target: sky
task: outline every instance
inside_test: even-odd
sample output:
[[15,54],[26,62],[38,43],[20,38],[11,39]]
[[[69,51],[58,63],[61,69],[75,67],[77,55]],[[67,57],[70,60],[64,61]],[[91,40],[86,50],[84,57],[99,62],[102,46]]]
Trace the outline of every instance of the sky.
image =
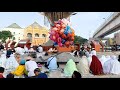
[[[71,16],[70,20],[71,22],[71,27],[75,30],[75,34],[87,39],[89,39],[90,36],[91,38],[93,34],[101,24],[105,22],[105,20],[114,12],[75,12],[78,14]],[[12,24],[13,23],[17,23],[20,27],[24,28],[30,25],[36,21],[37,22],[42,26],[46,26],[44,24],[44,16],[40,14],[42,13],[39,12],[0,12],[0,28],[3,28],[8,26]],[[111,37],[114,35],[109,36]]]

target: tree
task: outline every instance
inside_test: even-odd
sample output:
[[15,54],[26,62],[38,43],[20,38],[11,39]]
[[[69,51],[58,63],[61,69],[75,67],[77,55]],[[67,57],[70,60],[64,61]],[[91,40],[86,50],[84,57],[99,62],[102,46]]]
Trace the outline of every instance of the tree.
[[75,35],[74,43],[77,43],[82,44],[88,41],[88,40],[79,36]]
[[0,38],[4,44],[5,40],[6,42],[6,39],[10,38],[14,37],[13,36],[10,31],[1,31],[0,34]]

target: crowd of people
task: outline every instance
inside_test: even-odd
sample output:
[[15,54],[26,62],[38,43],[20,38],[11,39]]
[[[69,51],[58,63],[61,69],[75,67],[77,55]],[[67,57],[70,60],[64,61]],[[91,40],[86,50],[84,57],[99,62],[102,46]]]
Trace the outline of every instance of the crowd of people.
[[[0,78],[48,78],[47,74],[41,71],[41,69],[35,60],[36,57],[35,57],[37,50],[35,50],[31,47],[29,50],[26,46],[23,48],[22,48],[19,46],[14,49],[14,50],[10,48],[10,47],[6,50],[2,44],[0,46]],[[42,46],[38,47],[38,51],[40,54],[43,50],[43,48],[39,48]],[[26,58],[25,56],[26,54]]]
[[66,76],[72,76],[72,74],[74,71],[78,71],[81,75],[81,77],[85,75],[91,75],[89,74],[96,75],[105,75],[109,74],[116,75],[120,75],[120,54],[118,57],[114,55],[108,56],[110,55],[105,56],[105,55],[100,56],[96,54],[96,52],[94,48],[93,47],[91,51],[89,47],[88,48],[84,48],[84,50],[82,47],[80,51],[76,50],[73,52],[72,53],[73,56],[78,57],[78,55],[80,59],[78,64],[75,64],[74,60],[72,60],[70,59],[67,63],[65,67],[64,72]]
[[[45,64],[46,65],[39,64],[35,60],[37,57],[41,59],[42,60],[43,52],[44,52],[42,46],[40,45],[35,51],[32,47],[29,49],[25,46],[26,47],[22,48],[19,46],[13,50],[10,49],[12,48],[8,48],[8,50],[5,50],[5,49],[1,44],[0,49],[0,78],[48,78],[48,77],[47,73],[42,71],[41,67],[43,66],[47,68],[49,71],[49,72],[58,70],[59,66],[56,56],[50,55],[52,56],[48,58],[46,62],[43,61]],[[66,64],[62,71],[63,72],[65,77],[78,78],[82,78],[82,76],[87,75],[91,75],[89,74],[96,75],[115,74],[120,74],[120,56],[118,57],[114,56],[116,55],[106,56],[105,55],[99,56],[97,55],[95,50],[93,47],[92,50],[89,47],[85,48],[82,47],[80,50],[76,50],[71,52],[70,54],[74,57],[79,57],[79,61],[77,64],[73,59],[69,59]],[[57,51],[54,46],[53,46],[52,50],[51,47],[46,53],[45,51],[44,56],[47,56],[52,53],[49,52],[56,53]],[[40,54],[40,57],[36,56],[36,53]],[[26,58],[25,56],[26,54]]]

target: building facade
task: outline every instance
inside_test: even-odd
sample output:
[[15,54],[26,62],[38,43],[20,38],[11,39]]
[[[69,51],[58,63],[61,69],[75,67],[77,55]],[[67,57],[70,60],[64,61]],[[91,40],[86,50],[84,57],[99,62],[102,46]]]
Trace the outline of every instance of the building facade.
[[41,26],[36,22],[34,22],[34,23],[24,29],[24,39],[29,39],[31,42],[33,47],[33,45],[41,45],[45,43],[49,40],[49,32],[48,34],[49,30],[46,28]]
[[10,31],[12,33],[13,37],[10,39],[15,41],[18,42],[22,39],[23,39],[24,35],[24,29],[19,26],[18,24],[14,23],[12,24],[11,25],[7,27],[2,29],[2,31]]

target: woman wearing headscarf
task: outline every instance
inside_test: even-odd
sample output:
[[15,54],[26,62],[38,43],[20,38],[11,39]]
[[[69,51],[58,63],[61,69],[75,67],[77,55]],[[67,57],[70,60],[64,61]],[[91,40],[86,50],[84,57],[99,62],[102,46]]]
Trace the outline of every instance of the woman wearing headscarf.
[[99,59],[103,67],[104,64],[107,60],[108,59],[104,56],[106,55],[101,55],[103,56]]
[[110,74],[111,66],[112,60],[111,62],[111,57],[110,56],[106,56],[107,61],[105,62],[103,66],[103,70],[104,74]]
[[103,74],[103,68],[101,63],[98,58],[94,55],[92,57],[92,61],[90,67],[91,72],[92,70],[92,74],[97,75]]
[[70,76],[71,77],[74,71],[78,71],[76,67],[76,66],[75,62],[71,59],[70,58],[66,65],[64,69],[64,72],[65,76]]
[[104,73],[109,74],[120,74],[120,63],[115,55],[112,55],[110,60],[109,60],[106,62],[105,63],[103,69],[104,69]]
[[81,75],[85,75],[89,74],[89,66],[87,58],[85,55],[85,53],[81,53],[81,57],[79,58],[81,58],[78,64],[77,63],[77,68],[80,74],[81,72]]

